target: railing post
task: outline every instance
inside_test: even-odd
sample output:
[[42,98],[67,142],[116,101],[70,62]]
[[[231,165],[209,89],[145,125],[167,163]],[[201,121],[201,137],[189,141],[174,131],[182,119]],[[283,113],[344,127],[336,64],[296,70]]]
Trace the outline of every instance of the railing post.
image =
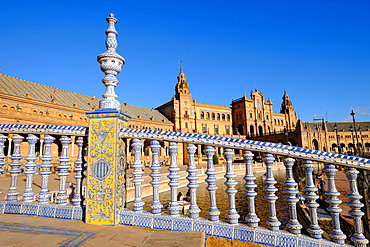
[[258,223],[260,220],[256,214],[255,211],[255,198],[257,194],[254,190],[257,186],[254,181],[256,180],[256,178],[253,173],[252,168],[253,153],[249,151],[244,151],[243,155],[244,161],[246,164],[246,172],[244,178],[244,180],[247,182],[243,185],[246,189],[245,195],[247,196],[248,204],[248,209],[249,209],[247,217],[245,219],[247,223],[248,221],[248,226],[254,228],[258,227]]
[[51,156],[51,146],[55,138],[47,134],[44,138],[44,154],[42,158],[41,157],[42,163],[40,166],[41,170],[40,174],[42,175],[42,183],[41,190],[38,196],[38,202],[41,203],[48,203],[49,201],[50,194],[49,193],[48,186],[48,182],[49,176],[52,172],[51,171],[51,166],[52,168],[51,160],[53,159]]
[[20,161],[23,158],[20,154],[20,145],[24,137],[21,136],[17,134],[15,134],[12,138],[12,139],[14,143],[14,148],[13,153],[11,157],[12,161],[10,165],[11,167],[10,174],[11,176],[10,187],[7,194],[7,201],[14,201],[18,200],[18,197],[19,193],[17,187],[17,182],[18,176],[21,171],[20,170],[20,166],[22,165]]
[[76,143],[78,147],[78,154],[77,158],[75,162],[75,172],[76,186],[73,199],[72,200],[73,205],[76,206],[81,206],[82,204],[81,187],[82,189],[82,177],[83,177],[82,173],[83,169],[82,165],[83,165],[82,153],[83,141],[83,137],[78,137]]
[[199,218],[199,214],[200,210],[198,206],[197,205],[197,199],[196,190],[199,186],[197,182],[196,182],[198,178],[197,173],[198,169],[196,167],[194,163],[194,155],[197,149],[195,145],[193,144],[188,144],[187,149],[189,156],[189,164],[187,170],[188,174],[187,178],[189,182],[187,186],[190,190],[190,206],[188,211],[189,213],[189,217],[195,219]]
[[328,190],[324,192],[327,198],[325,201],[330,205],[327,209],[331,214],[332,218],[332,223],[333,229],[331,233],[330,234],[331,239],[335,242],[340,244],[344,244],[345,242],[346,237],[342,231],[340,225],[339,213],[343,210],[337,206],[343,202],[337,198],[341,194],[337,191],[334,178],[337,170],[333,164],[325,164],[325,168],[324,171],[328,179]]
[[205,180],[208,184],[207,189],[209,191],[210,197],[210,207],[207,213],[209,216],[209,220],[212,221],[218,221],[220,212],[217,207],[216,200],[216,191],[218,188],[216,185],[217,179],[215,176],[216,172],[214,168],[213,161],[213,156],[215,152],[215,149],[211,146],[206,146],[205,151],[205,153],[207,157],[207,171],[205,172],[207,175],[207,179]]
[[349,181],[350,188],[350,192],[346,196],[351,200],[345,204],[351,207],[352,210],[349,211],[349,213],[353,218],[354,226],[354,230],[355,232],[351,238],[350,238],[353,242],[356,247],[363,247],[367,246],[368,242],[369,242],[365,237],[363,234],[363,228],[361,218],[364,214],[361,210],[361,208],[365,205],[359,201],[363,198],[362,197],[358,192],[357,183],[357,177],[359,172],[357,169],[353,168],[347,168],[345,171],[347,177]]
[[133,139],[132,141],[132,145],[134,152],[134,162],[132,166],[134,169],[132,173],[133,175],[133,181],[135,189],[135,198],[133,204],[133,210],[136,212],[142,212],[144,203],[142,200],[141,191],[141,184],[144,180],[143,181],[142,174],[144,173],[143,168],[143,166],[140,159],[141,155],[142,144],[141,140],[137,139]]
[[235,201],[235,195],[238,191],[234,188],[237,183],[234,178],[236,177],[236,175],[233,170],[233,166],[232,161],[234,154],[232,149],[227,148],[226,150],[225,148],[224,156],[226,160],[227,169],[226,170],[226,174],[223,176],[226,178],[226,182],[224,184],[228,187],[226,190],[227,195],[228,193],[229,203],[229,210],[227,215],[225,216],[227,217],[230,224],[237,224],[240,217],[236,210]]
[[180,177],[178,173],[176,173],[180,170],[177,165],[177,160],[178,144],[174,142],[170,142],[169,150],[170,156],[170,166],[167,170],[171,173],[167,176],[170,180],[171,181],[167,184],[170,186],[171,192],[171,200],[170,204],[168,208],[171,216],[179,216],[179,213],[180,207],[178,203],[177,194],[177,189],[179,185],[178,178]]
[[59,190],[56,197],[56,204],[67,204],[67,199],[68,197],[66,189],[66,179],[69,173],[67,171],[70,166],[68,163],[70,159],[69,160],[68,153],[68,145],[70,144],[71,138],[70,138],[66,136],[62,136],[59,140],[60,140],[62,147],[62,153],[60,158],[59,159],[60,163],[57,167],[59,170],[58,174],[59,178]]
[[316,186],[314,185],[313,178],[312,174],[314,166],[311,160],[304,160],[303,165],[306,175],[306,185],[303,189],[307,192],[304,196],[307,202],[305,204],[309,209],[310,213],[310,217],[311,223],[308,229],[306,230],[309,232],[310,236],[316,239],[321,239],[322,237],[323,231],[318,224],[317,213],[317,209],[319,205],[316,201],[319,197],[316,193],[318,190]]
[[286,168],[286,180],[283,184],[287,187],[284,191],[284,192],[287,196],[286,200],[289,207],[290,215],[290,219],[287,225],[289,232],[294,233],[292,234],[300,235],[302,226],[299,222],[297,218],[297,209],[296,205],[299,200],[296,195],[300,192],[296,189],[297,184],[294,179],[293,174],[292,168],[295,160],[292,158],[288,157],[284,159],[284,164]]
[[278,231],[281,224],[277,217],[276,212],[276,208],[275,203],[278,198],[275,194],[275,192],[279,190],[274,185],[278,182],[273,178],[272,166],[274,163],[275,158],[274,158],[272,154],[265,154],[263,160],[266,166],[266,178],[264,182],[267,186],[263,189],[265,190],[267,194],[265,197],[268,200],[269,206],[270,215],[266,223],[269,227],[270,230],[274,231]]
[[24,173],[26,174],[26,188],[23,194],[23,201],[28,202],[29,202],[33,201],[35,193],[34,192],[32,188],[32,186],[33,176],[36,171],[35,170],[36,163],[34,162],[37,158],[35,154],[35,146],[39,138],[35,135],[29,134],[27,138],[26,138],[29,144],[29,150],[28,155],[25,159],[28,161],[25,165],[25,169]]
[[161,147],[158,141],[154,140],[152,140],[150,145],[152,153],[152,164],[150,168],[152,171],[150,175],[152,177],[152,181],[150,183],[153,187],[153,200],[151,205],[152,213],[155,214],[160,214],[161,212],[161,208],[163,207],[159,199],[159,187],[161,183],[160,179],[161,175],[160,171],[161,167],[159,164],[158,160],[158,156],[160,148]]
[[[7,137],[5,135],[1,134],[0,135],[0,174],[4,174],[5,172],[4,173],[5,157],[6,157],[4,153],[5,141],[6,143]],[[1,189],[0,192],[1,194]]]

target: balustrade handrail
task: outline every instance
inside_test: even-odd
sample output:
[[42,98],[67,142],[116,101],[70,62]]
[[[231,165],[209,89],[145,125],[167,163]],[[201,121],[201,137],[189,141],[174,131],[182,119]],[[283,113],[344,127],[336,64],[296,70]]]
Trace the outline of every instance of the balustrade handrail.
[[43,134],[51,134],[70,135],[87,136],[88,134],[88,127],[84,126],[78,126],[56,125],[47,125],[25,124],[0,124],[0,133],[25,133],[25,134],[29,133],[36,134],[34,133]]
[[370,171],[370,160],[366,158],[328,152],[299,147],[267,142],[249,140],[211,135],[165,131],[142,129],[135,129],[123,128],[120,132],[120,138],[140,138],[179,142],[197,144],[217,146],[221,146],[225,148],[234,148],[273,154],[293,157],[297,158],[310,160],[356,168]]

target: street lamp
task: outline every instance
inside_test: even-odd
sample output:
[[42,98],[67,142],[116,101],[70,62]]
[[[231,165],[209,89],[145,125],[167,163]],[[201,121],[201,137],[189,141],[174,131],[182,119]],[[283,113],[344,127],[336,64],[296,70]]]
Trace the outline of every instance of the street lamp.
[[359,145],[357,132],[355,118],[355,114],[352,108],[350,115],[352,116],[353,120],[354,128],[356,139],[356,143],[354,143],[355,147],[355,154],[353,155],[356,155],[356,146],[358,149],[358,145]]
[[355,143],[353,132],[353,128],[351,125],[349,128],[349,132],[350,130],[351,132],[353,143],[354,153],[355,157],[357,155]]
[[338,149],[338,153],[341,154],[340,138],[340,135],[338,135],[338,128],[336,124],[334,126],[334,131],[335,129],[337,143]]

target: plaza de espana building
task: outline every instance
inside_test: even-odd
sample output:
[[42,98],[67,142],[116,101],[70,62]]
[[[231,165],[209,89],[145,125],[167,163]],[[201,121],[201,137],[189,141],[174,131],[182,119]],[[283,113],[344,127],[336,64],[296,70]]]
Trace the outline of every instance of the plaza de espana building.
[[[311,122],[302,122],[298,118],[289,95],[284,89],[279,113],[273,111],[273,102],[256,89],[251,92],[249,96],[244,95],[240,98],[225,102],[225,106],[215,105],[197,102],[191,93],[190,85],[181,65],[172,100],[154,109],[145,108],[128,104],[121,104],[121,110],[126,114],[132,117],[128,124],[128,128],[146,129],[204,134],[226,136],[286,144],[307,148],[333,152],[350,153],[365,156],[370,152],[370,122],[343,122],[333,123],[322,120]],[[20,124],[88,126],[88,119],[85,113],[98,109],[100,99],[46,86],[5,75],[0,75],[0,123],[5,124]],[[150,141],[143,141],[143,154],[149,162],[144,165],[149,165],[151,152],[149,147]],[[203,151],[205,147],[199,144],[196,159],[199,164],[206,161]],[[168,153],[168,143],[162,143],[161,157],[165,157]],[[216,148],[216,154],[223,162],[223,148]],[[179,156],[187,160],[183,147],[179,147]],[[5,148],[5,155],[10,156],[11,152],[7,146],[11,145],[9,135],[9,142]],[[130,140],[126,140],[127,152],[131,152]],[[236,153],[236,159],[242,159],[241,153]],[[73,147],[72,150],[72,157],[76,155]],[[76,138],[72,136],[72,147]],[[54,149],[58,150],[58,140]],[[41,154],[43,149],[39,147]]]

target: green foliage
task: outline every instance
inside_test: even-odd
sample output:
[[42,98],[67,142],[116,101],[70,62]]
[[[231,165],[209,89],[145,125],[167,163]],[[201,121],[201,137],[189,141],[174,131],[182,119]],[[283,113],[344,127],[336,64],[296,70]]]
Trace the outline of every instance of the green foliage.
[[213,164],[219,164],[219,160],[217,155],[214,155],[213,158]]

